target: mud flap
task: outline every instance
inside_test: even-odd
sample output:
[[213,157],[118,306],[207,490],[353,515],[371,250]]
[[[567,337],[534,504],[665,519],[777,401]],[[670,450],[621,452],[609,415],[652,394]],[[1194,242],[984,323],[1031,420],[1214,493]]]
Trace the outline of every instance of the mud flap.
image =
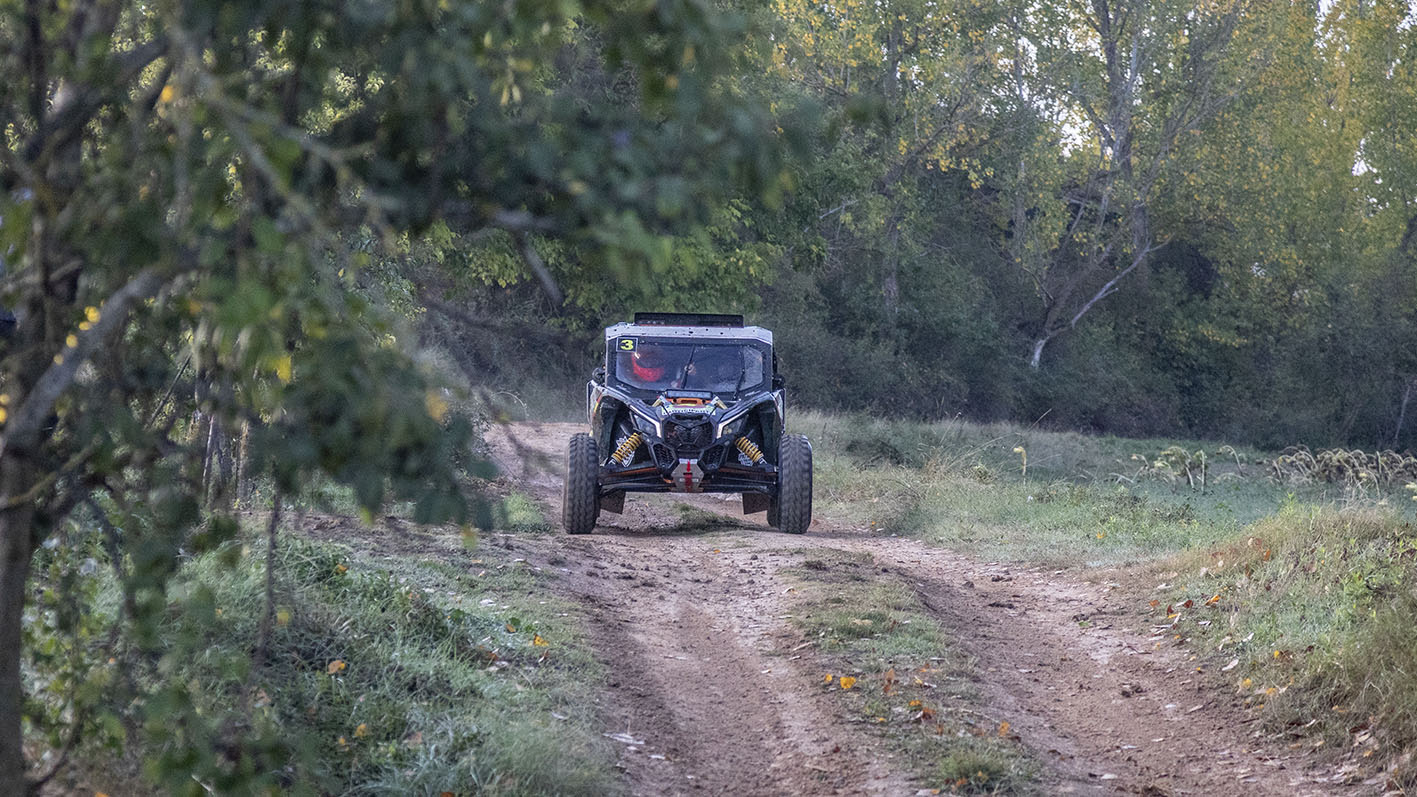
[[742,494],[743,504],[743,514],[747,515],[766,511],[770,508],[771,498],[768,494],[760,493],[746,492]]
[[612,492],[601,495],[598,502],[600,511],[608,512],[618,514],[622,514],[626,494],[624,490],[617,490]]

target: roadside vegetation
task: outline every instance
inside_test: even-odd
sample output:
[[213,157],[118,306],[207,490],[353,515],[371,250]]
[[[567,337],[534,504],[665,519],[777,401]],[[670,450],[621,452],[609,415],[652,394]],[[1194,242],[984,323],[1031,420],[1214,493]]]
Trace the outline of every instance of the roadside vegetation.
[[1122,566],[1136,608],[1135,623],[1161,643],[1188,646],[1219,689],[1236,692],[1273,740],[1343,758],[1343,767],[1402,789],[1417,786],[1417,676],[1409,664],[1417,639],[1411,620],[1417,607],[1417,536],[1405,458],[1390,453],[1388,471],[1380,473],[1376,451],[1265,452],[1210,442],[1093,437],[996,424],[888,422],[799,412],[794,428],[812,436],[816,447],[818,512],[849,522],[865,532],[916,537],[987,559],[1076,568]]
[[[602,670],[581,636],[575,607],[550,596],[540,572],[453,526],[412,531],[405,517],[388,516],[370,527],[347,514],[286,513],[274,552],[268,603],[264,512],[247,515],[252,527],[218,550],[192,558],[169,587],[168,609],[140,645],[108,644],[107,664],[90,660],[123,600],[120,585],[103,569],[70,569],[59,548],[40,553],[38,581],[47,588],[27,624],[27,642],[40,654],[31,673],[41,688],[34,708],[58,716],[73,708],[63,700],[74,677],[99,686],[85,710],[96,719],[78,753],[79,766],[65,774],[65,788],[111,793],[145,793],[151,784],[163,793],[422,794],[606,794],[617,788],[593,709]],[[547,528],[532,504],[515,495],[504,503],[510,527],[532,532]],[[77,616],[75,599],[87,602],[80,627],[68,625]],[[84,663],[82,671],[65,669],[65,662]]]

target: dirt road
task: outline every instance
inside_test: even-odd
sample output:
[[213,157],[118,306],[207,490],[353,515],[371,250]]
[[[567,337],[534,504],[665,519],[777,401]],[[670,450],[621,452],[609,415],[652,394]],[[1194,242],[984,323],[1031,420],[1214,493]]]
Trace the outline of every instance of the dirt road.
[[[911,794],[943,784],[916,782],[897,765],[884,737],[847,715],[836,696],[821,688],[822,672],[803,651],[804,639],[790,622],[785,593],[792,588],[785,571],[813,554],[833,550],[868,556],[878,577],[898,579],[914,588],[922,604],[978,663],[978,688],[991,716],[1005,718],[1043,770],[1041,791],[1050,794],[1239,795],[1379,794],[1378,786],[1342,785],[1337,776],[1261,735],[1235,704],[1237,697],[1164,639],[1133,630],[1139,596],[1122,594],[1107,572],[1057,572],[986,563],[906,539],[881,537],[816,521],[805,537],[787,536],[741,516],[738,501],[707,495],[630,497],[623,515],[604,515],[592,536],[507,539],[527,556],[561,572],[560,589],[589,608],[592,640],[612,673],[602,709],[605,731],[621,746],[620,765],[634,794]],[[545,505],[548,517],[559,518],[560,480],[566,441],[579,427],[572,424],[521,424],[511,429],[519,447],[500,429],[489,437],[506,477]],[[684,504],[697,509],[685,521]]]

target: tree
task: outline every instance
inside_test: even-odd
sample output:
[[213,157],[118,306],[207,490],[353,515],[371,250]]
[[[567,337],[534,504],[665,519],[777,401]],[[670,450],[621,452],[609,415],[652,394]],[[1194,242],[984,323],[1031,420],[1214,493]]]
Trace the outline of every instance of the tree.
[[[1236,47],[1236,34],[1244,24],[1264,29],[1266,4],[1237,0],[1203,6],[1165,0],[1092,0],[1086,3],[1040,4],[1028,29],[1017,23],[1016,35],[1027,43],[1016,46],[1014,59],[1037,70],[1030,80],[1015,66],[1016,83],[1045,87],[1035,95],[1040,117],[1062,119],[1043,155],[1048,158],[1060,145],[1067,153],[1061,192],[1046,209],[1026,208],[1014,214],[1012,233],[1019,242],[1032,241],[1030,210],[1061,232],[1054,248],[1045,252],[1035,246],[1014,259],[1036,285],[1042,305],[1029,362],[1037,369],[1047,344],[1074,326],[1133,273],[1143,269],[1157,245],[1151,216],[1162,172],[1185,144],[1183,137],[1201,130],[1244,89],[1262,50],[1251,39]],[[1048,167],[1029,169],[1026,157],[1020,161],[1019,174],[1053,171]]]
[[[273,481],[278,506],[320,472],[349,485],[370,512],[389,494],[415,501],[419,520],[465,519],[469,507],[459,474],[467,431],[357,288],[357,273],[439,218],[461,235],[490,230],[508,237],[526,267],[557,292],[536,244],[555,240],[578,249],[580,266],[623,279],[646,275],[669,258],[668,237],[700,223],[734,190],[776,191],[778,138],[767,112],[731,97],[714,78],[732,64],[723,40],[741,34],[740,19],[689,0],[669,0],[628,10],[613,2],[504,5],[463,2],[379,4],[97,0],[65,4],[7,3],[0,7],[0,61],[10,78],[0,90],[0,254],[4,259],[3,301],[17,317],[0,359],[0,794],[31,791],[63,762],[29,779],[21,740],[26,707],[21,667],[29,569],[36,548],[76,519],[103,531],[124,590],[128,632],[141,649],[167,602],[162,586],[180,564],[179,552],[219,547],[236,532],[234,517],[200,503],[204,446],[187,428],[192,411],[251,427],[250,473]],[[575,80],[598,81],[623,97],[616,105],[577,102]],[[77,703],[67,742],[74,743],[87,727]]]
[[861,248],[871,257],[881,313],[892,323],[902,309],[902,270],[919,252],[918,230],[929,225],[928,213],[920,210],[915,182],[934,170],[962,170],[976,185],[987,177],[977,153],[995,78],[997,54],[993,39],[999,23],[990,5],[971,2],[936,3],[908,0],[880,3],[849,1],[818,4],[789,0],[776,4],[779,17],[772,74],[815,97],[833,111],[839,126],[804,180],[803,200],[815,209],[807,223],[840,242],[839,249]]

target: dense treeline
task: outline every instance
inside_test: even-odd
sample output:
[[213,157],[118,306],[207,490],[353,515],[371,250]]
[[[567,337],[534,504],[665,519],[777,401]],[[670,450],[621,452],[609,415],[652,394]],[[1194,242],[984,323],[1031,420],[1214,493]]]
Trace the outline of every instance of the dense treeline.
[[733,91],[795,114],[811,144],[790,163],[790,189],[780,202],[729,201],[693,236],[674,239],[671,267],[618,287],[577,276],[574,251],[555,251],[546,258],[568,292],[564,307],[539,299],[511,254],[480,243],[467,254],[461,287],[447,293],[494,327],[547,320],[569,335],[523,349],[573,383],[588,366],[595,328],[637,308],[741,309],[777,330],[797,401],[825,408],[1029,421],[1122,434],[1188,434],[1274,445],[1296,443],[1410,447],[1416,439],[1417,309],[1417,30],[1409,2],[1350,0],[1326,4],[1232,0],[1216,3],[1115,0],[1084,2],[777,2],[755,11],[759,29],[740,70],[723,78]]

